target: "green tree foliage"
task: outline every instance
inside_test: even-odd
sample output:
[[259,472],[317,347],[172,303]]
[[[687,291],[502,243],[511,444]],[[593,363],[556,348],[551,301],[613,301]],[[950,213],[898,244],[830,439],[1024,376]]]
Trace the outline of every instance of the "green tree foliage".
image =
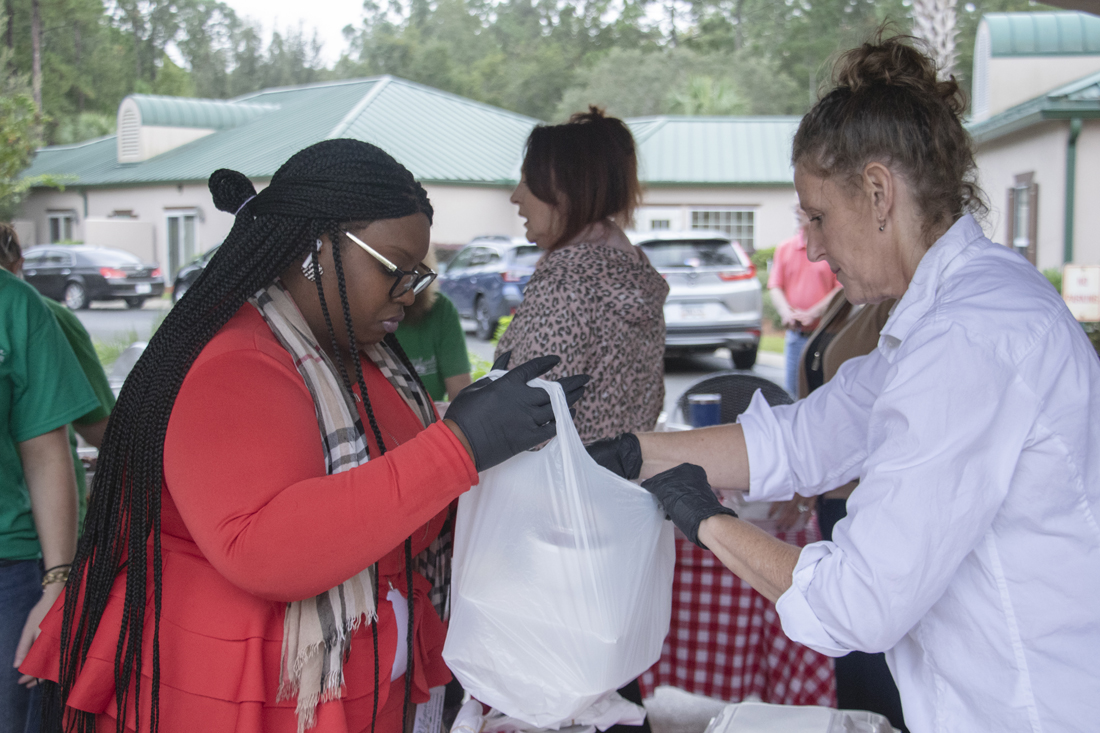
[[[14,216],[25,193],[33,186],[47,186],[56,185],[60,182],[51,177],[18,178],[20,174],[30,162],[36,149],[41,143],[42,116],[37,109],[27,77],[17,73],[8,73],[0,84],[0,220],[8,221]],[[10,48],[0,47],[0,68],[11,68],[12,54]],[[7,18],[0,18],[0,36],[5,35]]]
[[670,114],[724,115],[729,114],[797,114],[805,107],[804,93],[795,81],[781,71],[773,59],[753,55],[746,49],[733,52],[718,51],[702,52],[685,45],[675,47],[659,47],[649,51],[616,49],[595,59],[593,65],[577,72],[574,85],[565,92],[553,119],[563,119],[590,104],[598,105],[611,114],[625,117]]
[[[361,18],[348,18],[345,51],[333,68],[325,68],[316,31],[301,27],[267,29],[236,14],[227,0],[37,0],[42,26],[42,134],[47,143],[73,142],[109,132],[121,98],[133,92],[230,98],[268,87],[389,73],[551,122],[596,103],[616,115],[685,114],[800,114],[809,107],[828,74],[830,58],[868,37],[886,19],[902,32],[910,30],[909,0],[384,0],[366,0]],[[976,29],[982,13],[1046,9],[1030,0],[975,0],[958,5],[958,78],[968,88]],[[31,72],[31,0],[3,0],[8,27],[0,36],[9,72],[26,76]]]

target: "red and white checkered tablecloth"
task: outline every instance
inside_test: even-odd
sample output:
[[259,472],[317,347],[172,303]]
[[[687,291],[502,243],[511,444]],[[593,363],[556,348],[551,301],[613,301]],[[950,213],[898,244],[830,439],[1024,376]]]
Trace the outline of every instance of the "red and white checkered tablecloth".
[[[712,553],[701,549],[682,537],[678,537],[671,626],[660,660],[639,679],[644,697],[651,695],[657,686],[666,685],[725,701],[738,702],[753,694],[770,704],[836,706],[836,690],[832,659],[792,641],[784,634],[774,605],[724,567]],[[814,516],[798,532],[772,533],[785,541],[801,546],[821,539]]]

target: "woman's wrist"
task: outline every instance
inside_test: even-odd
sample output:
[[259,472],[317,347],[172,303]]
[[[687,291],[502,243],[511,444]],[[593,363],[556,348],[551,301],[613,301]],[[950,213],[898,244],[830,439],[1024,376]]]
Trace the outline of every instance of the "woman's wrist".
[[44,589],[51,585],[55,585],[64,586],[68,579],[71,566],[70,564],[60,564],[47,569],[42,576],[41,584]]
[[475,460],[471,445],[461,428],[452,420],[448,419],[444,419],[443,424],[450,429],[467,453],[472,461]]

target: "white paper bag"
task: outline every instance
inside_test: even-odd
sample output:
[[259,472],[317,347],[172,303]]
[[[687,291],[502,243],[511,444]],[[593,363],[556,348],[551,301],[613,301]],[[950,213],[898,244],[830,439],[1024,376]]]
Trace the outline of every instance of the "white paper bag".
[[443,658],[471,696],[535,727],[553,728],[572,720],[601,697],[633,680],[658,660],[669,627],[675,554],[672,527],[649,492],[599,466],[588,456],[572,422],[560,385],[535,379],[529,383],[551,393],[558,435],[540,451],[524,453],[481,474],[480,483],[460,499],[456,526],[452,589],[452,612]]

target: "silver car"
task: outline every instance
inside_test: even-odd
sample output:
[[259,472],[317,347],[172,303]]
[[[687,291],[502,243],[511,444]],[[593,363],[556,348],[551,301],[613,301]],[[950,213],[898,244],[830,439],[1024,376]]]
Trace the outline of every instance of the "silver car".
[[762,315],[762,288],[751,260],[740,245],[721,233],[705,231],[629,233],[631,241],[642,248],[654,266],[668,282],[670,290],[665,306],[666,352],[712,351],[722,346],[731,349],[734,369],[750,369],[755,364],[761,331]]

